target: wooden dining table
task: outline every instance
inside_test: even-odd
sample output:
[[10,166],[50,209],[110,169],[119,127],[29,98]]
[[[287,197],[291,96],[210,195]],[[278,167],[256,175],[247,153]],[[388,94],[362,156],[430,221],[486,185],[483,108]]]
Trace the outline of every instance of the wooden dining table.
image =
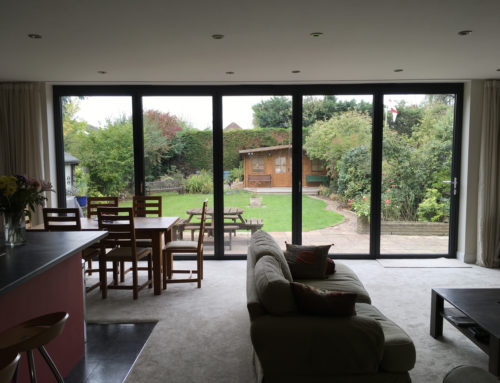
[[[172,229],[179,217],[134,217],[134,225],[137,239],[151,239],[152,243],[153,277],[153,286],[155,295],[161,295],[162,291],[161,277],[162,265],[162,251],[163,245],[161,240],[163,232],[166,235],[165,242],[168,242],[172,240]],[[97,218],[91,218],[81,217],[81,230],[98,230],[98,223]],[[43,230],[44,228],[43,224],[31,228],[34,230]]]

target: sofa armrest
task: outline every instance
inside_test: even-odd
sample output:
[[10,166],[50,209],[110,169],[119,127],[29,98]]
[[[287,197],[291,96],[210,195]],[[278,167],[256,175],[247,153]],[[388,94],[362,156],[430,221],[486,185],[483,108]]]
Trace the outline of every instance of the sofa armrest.
[[384,337],[381,327],[377,321],[367,317],[355,316],[347,318],[299,315],[295,316],[280,317],[268,315],[263,315],[251,321],[251,338],[255,350],[265,374],[275,375],[279,374],[292,375],[339,375],[371,373],[377,373],[383,355]]

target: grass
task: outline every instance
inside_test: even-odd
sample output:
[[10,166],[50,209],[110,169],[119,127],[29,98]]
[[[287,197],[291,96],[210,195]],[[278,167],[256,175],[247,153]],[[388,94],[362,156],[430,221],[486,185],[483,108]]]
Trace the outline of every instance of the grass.
[[[262,207],[249,207],[251,193],[243,191],[239,191],[238,193],[224,194],[224,206],[236,207],[244,209],[243,218],[249,218],[254,217],[263,219],[264,225],[263,229],[270,232],[291,232],[291,211],[292,207],[290,194],[258,194],[262,199]],[[338,224],[344,221],[344,216],[333,211],[329,211],[325,210],[326,202],[303,195],[302,202],[303,207],[302,226],[302,231],[309,231],[319,229]],[[213,194],[188,194],[166,193],[158,193],[154,195],[162,195],[162,210],[163,216],[172,216],[187,217],[186,210],[193,208],[201,208],[203,201],[208,198],[208,207],[213,206]],[[119,206],[132,206],[132,201],[123,201]]]

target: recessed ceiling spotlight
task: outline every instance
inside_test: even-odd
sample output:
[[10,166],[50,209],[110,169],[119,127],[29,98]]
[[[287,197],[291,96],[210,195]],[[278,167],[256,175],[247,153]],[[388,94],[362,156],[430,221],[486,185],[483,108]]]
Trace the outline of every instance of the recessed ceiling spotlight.
[[299,70],[292,70],[291,73],[295,73],[294,74],[302,72]]
[[394,69],[394,72],[403,72],[403,69]]
[[42,35],[33,33],[30,33],[29,35],[28,33],[28,37],[32,39],[41,39],[42,37]]
[[463,36],[467,36],[471,34],[472,34],[472,30],[461,30],[463,31],[459,31],[458,34],[458,35]]
[[97,73],[100,74],[107,74],[107,71],[102,70],[98,70]]
[[213,34],[211,37],[214,39],[219,40],[224,38],[224,35],[222,34]]
[[310,33],[310,36],[314,37],[318,37],[323,36],[323,33],[321,32],[314,32]]
[[233,71],[226,71],[225,74],[230,75],[232,75],[236,73]]

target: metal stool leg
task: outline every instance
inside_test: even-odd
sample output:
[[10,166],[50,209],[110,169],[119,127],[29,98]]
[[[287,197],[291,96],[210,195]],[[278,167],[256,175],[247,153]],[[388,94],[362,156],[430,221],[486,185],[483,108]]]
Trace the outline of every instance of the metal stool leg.
[[14,375],[12,381],[13,383],[17,383],[18,379],[19,363],[18,363],[16,367]]
[[64,383],[64,381],[57,368],[52,360],[43,346],[39,347],[38,349],[47,363],[55,377],[59,383]]
[[27,354],[29,366],[30,379],[32,383],[36,383],[37,379],[36,378],[36,373],[33,355],[33,351],[28,349]]

